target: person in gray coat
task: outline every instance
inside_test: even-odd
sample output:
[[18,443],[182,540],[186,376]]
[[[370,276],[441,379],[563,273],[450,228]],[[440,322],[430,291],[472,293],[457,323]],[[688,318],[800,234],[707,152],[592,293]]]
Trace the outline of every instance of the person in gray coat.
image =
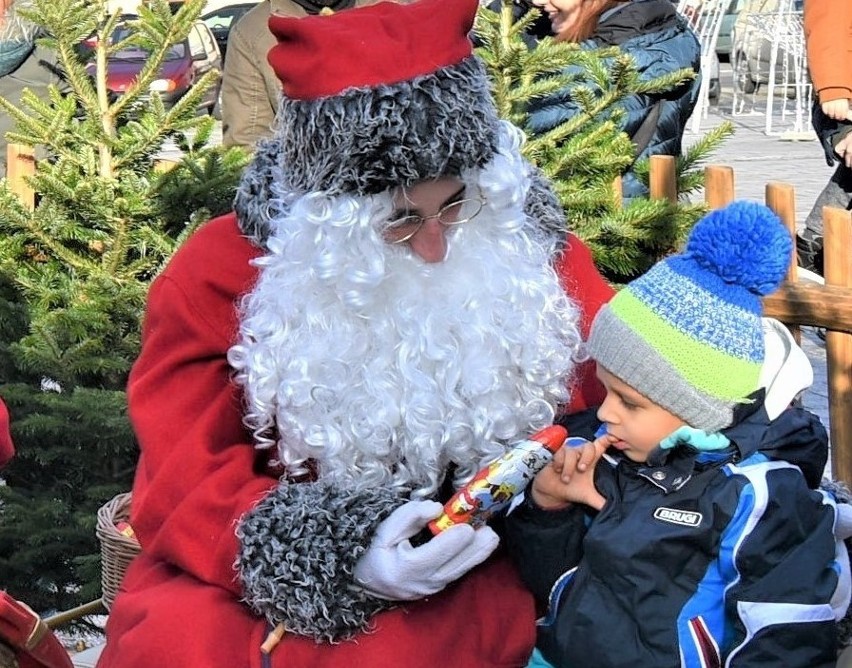
[[268,62],[267,53],[277,42],[268,27],[269,18],[273,14],[277,16],[300,17],[319,13],[324,10],[339,11],[352,7],[372,4],[378,0],[263,0],[241,17],[231,30],[228,41],[228,53],[223,72],[221,95],[221,108],[223,127],[223,143],[227,146],[242,146],[252,151],[258,140],[271,137],[280,93],[280,82]]

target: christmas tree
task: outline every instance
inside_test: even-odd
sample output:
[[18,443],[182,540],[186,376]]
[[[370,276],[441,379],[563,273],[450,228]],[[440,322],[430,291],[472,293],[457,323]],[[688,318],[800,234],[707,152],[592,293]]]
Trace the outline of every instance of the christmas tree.
[[[216,72],[208,73],[169,109],[152,87],[169,47],[186,37],[201,11],[205,0],[188,0],[173,14],[166,0],[149,0],[132,22],[106,11],[106,0],[34,0],[26,16],[41,28],[41,45],[54,50],[64,75],[64,85],[52,88],[46,101],[27,91],[19,101],[0,99],[2,111],[13,115],[17,125],[9,140],[37,148],[39,159],[31,184],[38,198],[32,211],[2,181],[0,185],[0,360],[2,396],[10,408],[18,456],[3,473],[7,485],[0,487],[0,570],[3,587],[41,612],[68,608],[100,596],[98,548],[94,531],[97,508],[119,492],[129,490],[138,452],[128,420],[124,390],[129,369],[139,350],[142,317],[148,286],[184,238],[202,221],[228,209],[246,157],[241,150],[209,146],[214,119],[198,115],[197,107],[206,89],[218,85]],[[136,80],[120,95],[110,95],[105,81],[108,56],[128,47],[144,49],[149,58]],[[183,160],[173,169],[163,170],[157,159],[169,139],[182,150]],[[94,49],[81,47],[84,40],[95,43]]]
[[[687,198],[704,184],[699,165],[734,129],[727,122],[698,140],[676,161],[678,203],[640,198],[623,202],[612,186],[625,169],[635,161],[635,146],[620,128],[623,111],[617,102],[634,93],[654,94],[675,88],[695,76],[690,70],[682,70],[648,81],[642,81],[632,58],[615,47],[590,50],[546,36],[532,45],[526,34],[539,12],[531,11],[517,18],[510,0],[503,0],[501,11],[480,10],[475,31],[482,45],[477,51],[485,62],[493,83],[494,98],[501,116],[526,131],[530,101],[549,96],[568,87],[583,112],[543,135],[530,134],[522,152],[553,181],[557,195],[566,212],[567,225],[591,248],[598,268],[615,283],[624,282],[644,272],[659,259],[679,248],[692,226],[705,211],[704,205],[690,202]],[[633,170],[648,184],[648,160],[641,160]]]

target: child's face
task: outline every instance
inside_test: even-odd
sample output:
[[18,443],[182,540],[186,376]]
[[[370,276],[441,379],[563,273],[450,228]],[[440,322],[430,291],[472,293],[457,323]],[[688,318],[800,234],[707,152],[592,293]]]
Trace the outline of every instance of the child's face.
[[605,399],[597,413],[598,419],[605,423],[608,433],[618,439],[612,446],[624,452],[627,457],[636,462],[644,462],[661,441],[680,427],[686,425],[684,421],[648,399],[598,364],[597,369],[597,376],[604,386],[607,392]]

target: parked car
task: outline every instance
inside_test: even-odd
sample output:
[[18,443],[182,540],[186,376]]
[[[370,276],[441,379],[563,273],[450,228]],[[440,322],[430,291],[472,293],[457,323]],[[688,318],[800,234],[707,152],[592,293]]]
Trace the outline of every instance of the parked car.
[[[218,46],[212,33],[203,21],[197,20],[185,39],[171,46],[163,62],[157,77],[150,86],[150,90],[158,92],[167,108],[182,98],[203,75],[212,70],[221,71],[222,61]],[[129,46],[111,55],[107,63],[107,87],[113,96],[121,95],[136,79],[149,57],[148,51],[138,46]],[[198,108],[212,114],[218,98],[219,87],[218,83],[206,91]],[[125,38],[132,27],[132,22],[123,22],[115,29],[112,39],[118,41]]]
[[807,72],[803,37],[801,33],[801,13],[804,0],[746,0],[737,17],[732,32],[732,51],[731,60],[735,86],[745,93],[752,93],[761,85],[769,82],[772,50],[772,41],[765,30],[761,29],[761,20],[768,21],[773,14],[780,13],[786,16],[785,24],[791,31],[787,41],[782,41],[778,47],[774,80],[776,85],[794,86],[798,77],[803,82],[807,80]]
[[216,40],[220,50],[223,63],[225,62],[228,38],[231,29],[239,19],[257,4],[257,1],[229,5],[221,7],[203,15],[201,19],[210,29]]

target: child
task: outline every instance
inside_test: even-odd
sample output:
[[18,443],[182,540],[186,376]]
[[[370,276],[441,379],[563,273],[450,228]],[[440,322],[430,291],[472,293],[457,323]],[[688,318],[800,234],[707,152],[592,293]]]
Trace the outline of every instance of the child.
[[835,665],[835,623],[849,604],[839,574],[845,557],[833,535],[837,507],[828,494],[810,489],[797,463],[826,462],[826,433],[815,416],[799,408],[786,408],[770,420],[759,386],[764,350],[760,297],[775,290],[783,278],[793,250],[791,236],[767,207],[740,201],[706,216],[693,230],[684,253],[667,258],[618,293],[595,317],[588,345],[607,395],[598,412],[602,436],[580,448],[564,448],[534,480],[523,501],[507,517],[508,542],[522,575],[546,613],[538,622],[537,652],[531,665],[575,668],[629,666],[743,666],[826,667]]

